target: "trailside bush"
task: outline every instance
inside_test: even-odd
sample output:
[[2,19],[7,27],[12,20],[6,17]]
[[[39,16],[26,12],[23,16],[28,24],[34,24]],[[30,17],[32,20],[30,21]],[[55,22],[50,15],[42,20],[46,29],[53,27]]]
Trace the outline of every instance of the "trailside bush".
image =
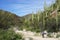
[[15,34],[14,31],[10,30],[6,31],[7,30],[0,30],[0,40],[22,40],[22,35]]

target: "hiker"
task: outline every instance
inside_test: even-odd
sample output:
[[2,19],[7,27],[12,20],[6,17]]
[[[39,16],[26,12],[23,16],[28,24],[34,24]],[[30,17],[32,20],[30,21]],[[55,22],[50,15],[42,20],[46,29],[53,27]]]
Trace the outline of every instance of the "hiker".
[[47,31],[46,30],[42,32],[42,36],[43,38],[47,37]]

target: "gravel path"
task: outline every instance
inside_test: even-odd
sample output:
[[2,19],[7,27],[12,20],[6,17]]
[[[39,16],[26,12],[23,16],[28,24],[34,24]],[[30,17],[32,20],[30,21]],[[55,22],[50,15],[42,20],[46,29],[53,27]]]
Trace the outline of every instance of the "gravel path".
[[[23,31],[15,30],[15,33],[19,33],[23,35],[24,38],[32,38],[34,40],[60,40],[60,39],[56,38],[43,38],[40,36],[35,36],[35,33],[30,31]],[[27,40],[29,39],[24,39]]]

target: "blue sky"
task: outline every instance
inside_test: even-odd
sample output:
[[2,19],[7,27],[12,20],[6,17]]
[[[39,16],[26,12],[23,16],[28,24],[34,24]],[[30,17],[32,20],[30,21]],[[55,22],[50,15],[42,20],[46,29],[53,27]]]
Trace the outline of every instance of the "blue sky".
[[[44,0],[0,0],[0,9],[8,11],[13,13],[19,16],[23,16],[33,12],[37,12],[39,10],[43,10],[44,6],[43,8],[44,4]],[[53,0],[46,0],[47,5],[49,6],[53,3],[51,2],[56,2]]]

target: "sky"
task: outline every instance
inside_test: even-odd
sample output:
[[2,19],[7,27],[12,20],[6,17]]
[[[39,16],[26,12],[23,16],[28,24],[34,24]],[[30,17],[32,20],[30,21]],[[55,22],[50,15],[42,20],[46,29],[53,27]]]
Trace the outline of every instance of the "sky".
[[[33,11],[35,13],[39,10],[44,10],[44,0],[0,0],[0,9],[7,11],[8,11],[15,14],[19,16],[23,16],[29,14],[31,14]],[[47,5],[49,6],[53,3],[52,2],[54,3],[56,1],[52,0],[46,0]]]

